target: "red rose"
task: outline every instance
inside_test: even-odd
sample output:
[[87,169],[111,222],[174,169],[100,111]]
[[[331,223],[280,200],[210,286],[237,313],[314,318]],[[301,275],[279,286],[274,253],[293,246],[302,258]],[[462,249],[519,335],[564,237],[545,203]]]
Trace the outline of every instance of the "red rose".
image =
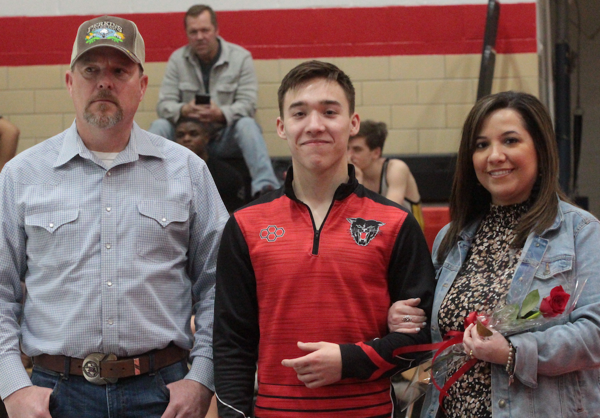
[[551,290],[550,295],[542,300],[539,309],[543,316],[547,318],[555,317],[563,313],[570,297],[570,295],[564,291],[563,286],[556,286]]

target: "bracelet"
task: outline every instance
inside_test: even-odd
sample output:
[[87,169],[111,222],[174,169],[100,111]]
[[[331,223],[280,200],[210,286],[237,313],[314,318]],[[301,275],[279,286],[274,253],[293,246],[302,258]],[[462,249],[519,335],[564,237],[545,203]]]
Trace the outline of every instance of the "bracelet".
[[516,350],[515,348],[509,340],[508,342],[509,346],[509,350],[507,362],[506,367],[506,371],[509,376],[509,385],[514,381],[515,367],[515,362]]

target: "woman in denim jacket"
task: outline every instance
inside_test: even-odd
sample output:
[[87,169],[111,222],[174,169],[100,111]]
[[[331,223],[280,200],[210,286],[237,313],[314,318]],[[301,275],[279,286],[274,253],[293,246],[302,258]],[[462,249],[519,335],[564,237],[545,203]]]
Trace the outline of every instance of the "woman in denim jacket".
[[[463,351],[479,361],[451,386],[441,408],[438,403],[439,392],[431,386],[424,403],[422,417],[581,417],[600,417],[600,223],[592,215],[566,202],[558,184],[558,155],[551,121],[543,105],[534,97],[525,93],[505,92],[485,97],[477,102],[467,118],[463,130],[450,204],[451,223],[442,229],[434,243],[433,259],[436,268],[437,286],[432,313],[431,328],[433,342],[440,342],[448,331],[464,331]],[[503,300],[520,305],[529,292],[538,288],[541,297],[548,296],[552,287],[561,286],[571,295],[577,282],[586,283],[575,310],[534,329],[505,338],[496,331],[490,338],[481,338],[473,324],[464,329],[464,318],[471,312],[490,312]],[[402,318],[422,312],[399,301],[390,311],[390,317]],[[409,324],[394,329],[407,332]],[[449,369],[447,378],[462,364]]]

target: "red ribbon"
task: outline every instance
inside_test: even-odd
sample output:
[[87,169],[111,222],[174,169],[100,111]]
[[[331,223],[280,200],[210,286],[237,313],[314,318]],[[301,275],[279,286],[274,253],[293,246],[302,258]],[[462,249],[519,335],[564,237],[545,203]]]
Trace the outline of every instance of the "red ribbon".
[[[456,344],[461,344],[463,341],[464,332],[456,331],[450,331],[444,335],[444,341],[439,343],[415,345],[402,347],[394,351],[392,355],[396,356],[408,353],[417,352],[437,350],[431,362],[435,362],[436,358],[446,349]],[[457,371],[450,377],[443,387],[440,387],[434,378],[432,373],[431,380],[432,383],[440,393],[439,402],[441,408],[446,413],[445,409],[443,407],[443,400],[448,394],[447,390],[478,361],[475,357],[468,361]]]

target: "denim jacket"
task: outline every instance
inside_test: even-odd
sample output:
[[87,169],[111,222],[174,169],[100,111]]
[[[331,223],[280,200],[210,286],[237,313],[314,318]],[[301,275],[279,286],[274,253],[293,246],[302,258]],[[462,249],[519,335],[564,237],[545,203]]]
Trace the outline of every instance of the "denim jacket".
[[[532,330],[508,337],[516,350],[514,382],[509,385],[509,377],[503,365],[492,364],[492,405],[494,418],[600,417],[600,222],[587,212],[561,201],[554,224],[541,234],[531,233],[527,238],[508,293],[507,303],[520,303],[531,290],[538,289],[541,297],[547,296],[553,287],[560,285],[571,295],[578,281],[588,279],[576,307],[571,313]],[[449,252],[442,266],[437,263],[437,250],[449,226],[444,227],[435,239],[433,255],[437,282],[431,321],[432,342],[442,341],[438,323],[440,306],[463,264],[479,224],[480,220],[462,230],[458,244]],[[437,414],[439,393],[431,384],[422,411],[422,417],[433,418]]]

